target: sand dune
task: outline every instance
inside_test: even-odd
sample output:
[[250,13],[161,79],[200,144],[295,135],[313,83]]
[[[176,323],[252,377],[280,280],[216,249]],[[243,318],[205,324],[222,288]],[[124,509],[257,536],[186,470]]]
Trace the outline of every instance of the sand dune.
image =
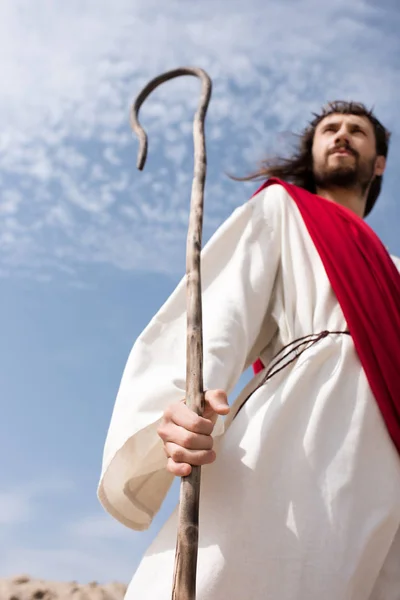
[[101,585],[94,582],[86,584],[79,584],[76,582],[56,582],[34,579],[24,575],[20,575],[12,578],[4,579],[0,579],[0,600],[122,600],[126,591],[126,585],[119,583],[113,583]]

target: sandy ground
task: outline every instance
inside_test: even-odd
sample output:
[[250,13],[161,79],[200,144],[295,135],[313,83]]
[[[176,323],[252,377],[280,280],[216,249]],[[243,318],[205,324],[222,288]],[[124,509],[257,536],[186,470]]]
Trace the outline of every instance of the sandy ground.
[[86,584],[79,584],[76,582],[56,582],[34,579],[24,575],[20,575],[12,578],[4,579],[0,579],[0,600],[122,600],[126,590],[126,585],[119,583],[113,583],[101,585],[94,582]]

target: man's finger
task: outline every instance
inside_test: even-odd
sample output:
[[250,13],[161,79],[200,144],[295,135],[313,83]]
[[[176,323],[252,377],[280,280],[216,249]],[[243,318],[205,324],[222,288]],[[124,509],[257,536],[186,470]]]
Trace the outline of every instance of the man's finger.
[[182,427],[170,422],[164,426],[159,428],[158,432],[162,440],[166,443],[172,442],[188,450],[211,450],[213,446],[213,439],[211,435],[198,434],[190,431]]
[[190,464],[184,463],[176,463],[170,458],[168,458],[167,465],[167,470],[172,474],[179,477],[185,477],[189,475],[190,474],[192,469]]
[[183,401],[179,403],[171,406],[165,411],[164,416],[166,421],[170,420],[177,425],[187,430],[198,434],[211,435],[214,425],[209,419],[198,415],[187,406]]
[[227,394],[222,390],[208,390],[205,392],[206,408],[204,415],[205,417],[210,413],[209,409],[216,413],[220,415],[225,415],[229,413],[230,408],[228,402]]
[[191,465],[199,466],[212,463],[216,457],[214,450],[190,450],[171,442],[167,442],[165,445],[166,455],[176,463],[187,463]]

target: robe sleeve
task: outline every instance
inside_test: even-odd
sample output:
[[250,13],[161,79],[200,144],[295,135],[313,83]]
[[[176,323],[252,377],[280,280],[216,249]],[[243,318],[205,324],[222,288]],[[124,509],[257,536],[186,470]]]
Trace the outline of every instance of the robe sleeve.
[[[130,528],[139,530],[148,529],[174,478],[166,470],[166,459],[157,429],[164,410],[169,404],[182,400],[185,395],[186,357],[186,288],[184,278],[136,341],[128,358],[117,396],[105,444],[102,469],[98,490],[99,501],[112,516]],[[224,389],[229,395],[242,373],[256,358],[276,332],[277,327],[271,315],[271,304],[279,272],[281,240],[282,204],[288,196],[281,186],[272,185],[234,211],[209,241],[202,253],[203,331],[204,361],[203,367],[204,389]],[[213,435],[218,437],[223,431],[223,418],[216,423]]]

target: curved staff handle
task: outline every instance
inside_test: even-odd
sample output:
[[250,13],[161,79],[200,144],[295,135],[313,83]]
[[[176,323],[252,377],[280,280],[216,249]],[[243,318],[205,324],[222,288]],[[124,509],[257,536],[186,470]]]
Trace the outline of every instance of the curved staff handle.
[[[183,75],[199,76],[203,84],[198,109],[195,115],[193,127],[194,149],[194,173],[192,189],[186,255],[187,297],[187,344],[186,367],[186,404],[199,415],[203,414],[204,404],[203,375],[203,346],[200,259],[202,240],[204,189],[206,173],[206,154],[204,128],[204,123],[212,89],[211,79],[204,70],[194,67],[182,67],[162,74],[150,81],[137,97],[131,109],[131,124],[140,141],[137,165],[139,171],[143,169],[147,155],[147,136],[138,120],[138,112],[143,102],[152,91],[165,81]],[[196,593],[196,579],[198,544],[198,526],[201,467],[193,466],[190,475],[181,479],[179,518],[172,596],[172,600],[194,600]]]

